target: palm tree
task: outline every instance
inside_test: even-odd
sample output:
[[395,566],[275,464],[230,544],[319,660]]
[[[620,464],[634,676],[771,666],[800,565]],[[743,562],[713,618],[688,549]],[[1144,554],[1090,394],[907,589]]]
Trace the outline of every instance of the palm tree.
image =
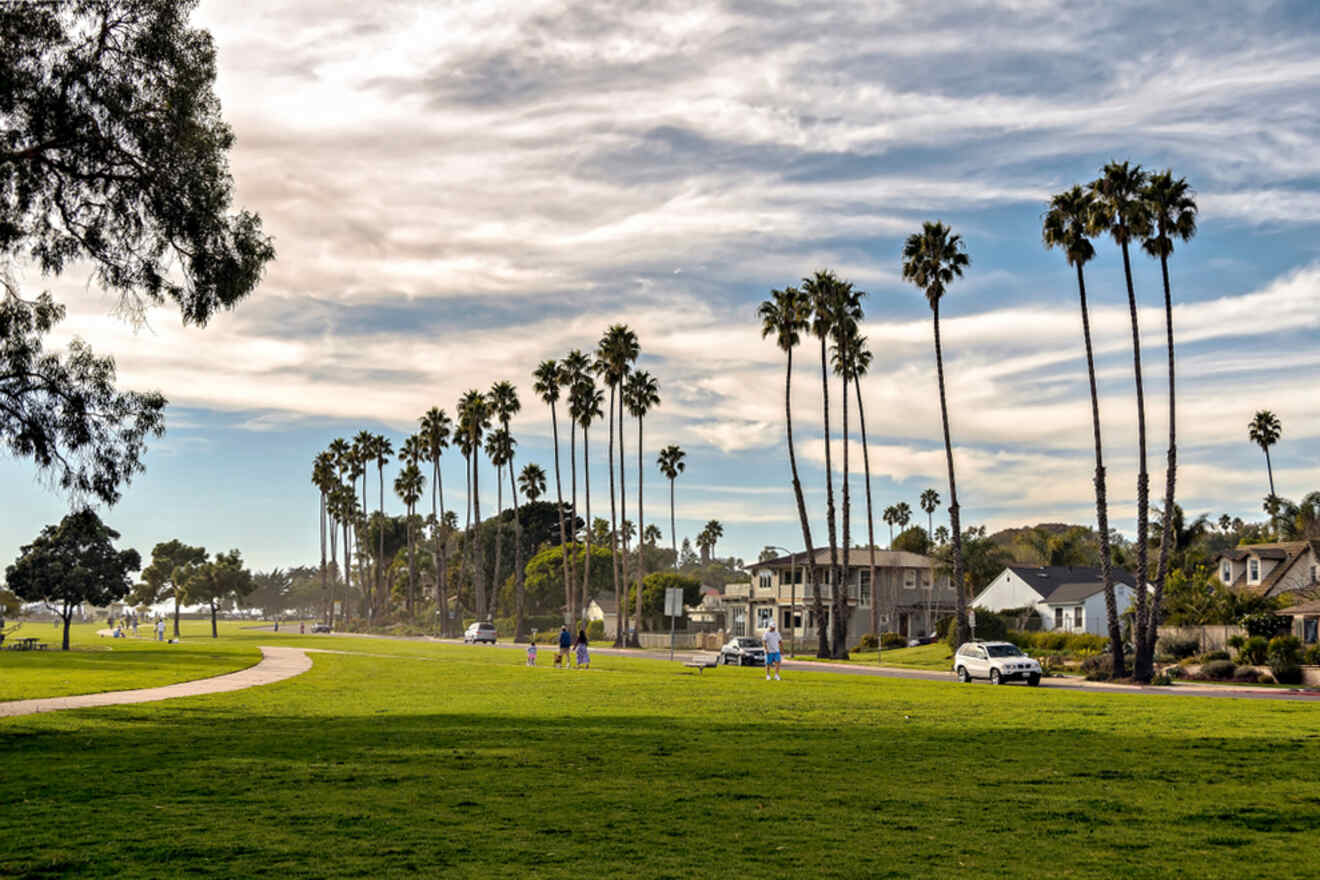
[[[345,592],[344,609],[348,608],[350,588],[351,556],[349,533],[354,516],[349,499],[355,502],[356,498],[355,490],[345,483],[345,479],[353,479],[354,454],[352,446],[343,438],[336,438],[330,443],[328,448],[334,459],[338,482],[331,502],[334,514],[340,526],[343,536],[344,563],[343,574]],[[347,491],[348,499],[345,498],[341,489]]]
[[653,523],[647,525],[643,534],[643,542],[654,549],[663,537],[662,530]]
[[[574,348],[563,360],[560,365],[559,386],[569,389],[570,407],[570,453],[571,475],[571,502],[569,522],[569,535],[572,545],[565,551],[569,554],[574,553],[577,542],[576,444],[578,421],[572,407],[572,392],[579,384],[589,379],[592,362],[590,358],[580,350]],[[577,593],[575,588],[576,570],[571,564],[568,568],[569,577],[565,579],[568,598],[565,608],[569,623],[576,619],[573,615]]]
[[528,463],[519,474],[518,483],[529,503],[535,503],[544,493],[546,489],[546,474],[540,466],[534,463]]
[[1281,423],[1275,414],[1267,410],[1262,410],[1257,412],[1248,427],[1249,431],[1249,439],[1260,447],[1266,456],[1269,485],[1269,497],[1277,497],[1272,477],[1272,467],[1269,449],[1278,442],[1281,436]]
[[319,523],[321,558],[320,568],[323,600],[326,596],[328,587],[327,582],[327,499],[336,479],[334,473],[334,461],[332,453],[325,451],[315,456],[311,479],[319,494]]
[[[643,493],[643,421],[649,411],[660,404],[660,399],[657,382],[648,372],[639,370],[630,375],[624,389],[624,400],[630,415],[637,419],[638,433],[638,446],[637,450],[638,468],[637,476],[638,498],[637,526],[639,539],[637,556],[635,620],[639,633],[641,628],[643,580],[646,575],[641,537],[644,532]],[[640,640],[634,645],[640,648]]]
[[419,432],[423,440],[425,458],[432,463],[432,516],[437,522],[434,535],[437,578],[435,597],[436,607],[441,616],[441,635],[447,634],[448,623],[447,592],[448,587],[447,568],[447,547],[442,538],[445,513],[440,465],[440,459],[444,449],[448,447],[452,428],[451,420],[442,408],[432,407],[419,419]]
[[940,497],[938,491],[933,488],[928,488],[922,492],[919,502],[919,506],[928,516],[928,534],[933,538],[933,513],[938,507],[940,503]]
[[899,528],[900,536],[911,520],[912,512],[910,506],[905,502],[899,502],[895,508],[896,515],[895,521]]
[[[810,302],[812,309],[812,333],[820,340],[820,354],[823,408],[827,517],[827,529],[830,552],[829,580],[832,585],[832,597],[837,596],[841,586],[832,469],[828,375],[827,341],[832,334],[837,317],[835,312],[839,299],[837,295],[839,280],[830,272],[818,272],[812,277],[803,279],[803,292]],[[824,618],[817,612],[818,657],[826,658],[831,656],[828,630],[824,624]]]
[[1113,664],[1112,674],[1115,679],[1124,677],[1123,643],[1112,576],[1112,560],[1107,513],[1105,469],[1103,463],[1100,417],[1083,266],[1094,257],[1095,251],[1087,235],[1095,208],[1093,196],[1078,185],[1053,197],[1043,223],[1043,241],[1047,248],[1059,247],[1064,250],[1066,261],[1076,269],[1090,392],[1096,466],[1094,479],[1101,572]]
[[[570,576],[569,553],[563,513],[564,511],[558,437],[556,401],[560,398],[561,378],[561,367],[555,360],[544,360],[533,373],[533,390],[550,408],[552,419],[552,428],[554,451],[555,482],[557,497],[557,511],[565,592],[565,609],[571,605],[572,586]],[[575,433],[570,426],[570,434]]]
[[[355,486],[357,477],[362,479],[362,492],[360,513],[354,524],[354,540],[357,547],[359,588],[364,604],[368,595],[368,567],[370,563],[367,552],[362,551],[364,524],[368,507],[368,469],[372,456],[371,451],[374,444],[374,436],[368,431],[362,430],[354,437],[353,448],[355,463],[353,471]],[[367,614],[365,603],[361,610],[364,618]],[[365,539],[369,542],[369,534]]]
[[[786,355],[785,392],[785,418],[788,451],[793,488],[804,542],[808,583],[812,585],[815,617],[818,622],[825,619],[819,581],[816,569],[814,549],[804,496],[797,468],[793,438],[791,407],[791,385],[793,365],[793,349],[800,344],[802,334],[809,328],[811,312],[811,299],[795,287],[788,287],[783,290],[771,290],[771,298],[761,303],[757,313],[762,323],[762,338],[774,335],[778,346]],[[796,616],[796,609],[792,609],[791,614]],[[823,629],[818,623],[818,630]]]
[[926,221],[921,232],[908,236],[903,251],[903,277],[923,291],[932,310],[939,393],[950,493],[950,527],[952,546],[952,581],[955,592],[956,624],[958,641],[966,641],[968,634],[959,511],[948,417],[939,323],[939,305],[948,285],[961,275],[971,261],[965,251],[961,237],[940,222]]
[[396,477],[394,484],[394,491],[406,507],[406,526],[408,550],[408,580],[407,610],[410,615],[415,611],[415,555],[413,535],[416,503],[421,499],[425,486],[425,478],[418,466],[418,462],[423,456],[423,447],[421,439],[414,434],[406,439],[403,449],[403,455],[406,465]]
[[375,584],[376,598],[372,606],[373,615],[377,604],[385,598],[384,593],[383,578],[385,562],[384,557],[384,547],[385,525],[383,508],[384,488],[383,467],[389,463],[393,450],[391,441],[383,435],[375,435],[371,449],[373,458],[378,469],[379,487],[379,529]]
[[939,546],[945,546],[949,541],[949,531],[947,527],[943,525],[935,529],[934,539]]
[[[1159,258],[1161,264],[1165,309],[1169,378],[1169,432],[1164,509],[1174,508],[1176,473],[1176,436],[1174,351],[1171,294],[1167,259],[1174,250],[1174,238],[1187,242],[1195,235],[1197,206],[1192,192],[1185,178],[1174,179],[1170,170],[1150,176],[1143,193],[1148,209],[1154,220],[1153,227],[1154,234],[1145,238],[1141,245],[1148,255]],[[1153,656],[1164,586],[1171,550],[1170,518],[1165,519],[1152,600],[1151,624],[1147,636],[1146,652]]]
[[[588,373],[581,381],[574,385],[570,392],[570,411],[582,431],[583,439],[584,487],[586,522],[591,523],[589,468],[589,429],[592,422],[604,416],[601,406],[604,401],[604,392],[596,387]],[[590,580],[592,530],[589,525],[585,530],[585,555],[580,608],[584,615],[589,599],[588,593]]]
[[719,539],[723,537],[724,531],[722,524],[719,521],[712,519],[704,525],[703,532],[708,536],[707,553],[707,562],[714,558],[714,549]]
[[[869,463],[869,449],[865,424],[864,408],[859,379],[868,372],[872,359],[872,354],[866,346],[867,340],[854,330],[853,337],[847,347],[848,355],[847,370],[853,382],[861,436],[865,477],[869,564],[868,575],[868,586],[871,592],[871,612],[870,629],[872,633],[879,633],[879,596],[876,587],[876,572],[873,504]],[[845,365],[841,363],[836,366],[836,370]]]
[[501,576],[502,568],[503,525],[502,516],[502,496],[504,468],[509,464],[512,454],[512,438],[502,426],[495,429],[487,435],[485,448],[487,456],[496,470],[497,494],[497,511],[493,521],[495,528],[495,554],[492,580],[491,599],[492,605],[496,604],[503,580]]
[[[458,404],[460,429],[464,437],[462,447],[469,464],[468,501],[470,516],[468,527],[467,550],[471,575],[476,596],[476,616],[480,619],[489,619],[484,571],[484,554],[478,555],[473,545],[472,523],[474,519],[479,534],[481,519],[479,501],[479,460],[483,435],[490,425],[489,405],[483,394],[474,388],[463,395]],[[478,558],[482,564],[477,565]]]
[[858,325],[862,317],[861,299],[866,293],[854,290],[850,282],[839,281],[834,285],[833,324],[832,332],[835,357],[835,372],[841,379],[842,435],[842,533],[843,563],[840,587],[833,595],[833,624],[832,653],[835,658],[847,658],[847,636],[850,607],[848,603],[848,559],[851,546],[851,517],[849,451],[849,420],[848,416],[849,384],[853,358],[850,346],[858,335]]
[[893,505],[886,507],[882,514],[882,518],[885,523],[889,525],[890,529],[890,548],[892,551],[892,546],[894,538],[893,527],[897,521],[897,508]]
[[1149,508],[1149,485],[1143,381],[1141,371],[1140,338],[1137,307],[1132,278],[1129,250],[1130,242],[1144,239],[1150,232],[1150,209],[1143,196],[1147,175],[1138,164],[1111,162],[1102,170],[1100,178],[1090,184],[1089,189],[1095,201],[1088,230],[1092,235],[1108,234],[1121,248],[1132,330],[1138,433],[1137,532],[1137,579],[1134,641],[1137,648],[1133,673],[1137,681],[1148,681],[1153,673],[1145,647],[1150,619],[1148,597],[1144,585],[1149,577],[1147,540]]
[[[611,523],[613,564],[618,570],[616,578],[616,599],[619,603],[619,627],[615,642],[616,646],[623,645],[629,622],[629,612],[621,588],[627,581],[626,557],[627,549],[626,543],[622,548],[615,547],[613,535],[617,533],[617,525],[626,515],[625,454],[623,428],[624,404],[622,398],[622,386],[639,354],[639,344],[635,333],[625,325],[617,324],[609,327],[599,342],[596,355],[596,369],[610,387],[610,421]],[[615,493],[613,452],[615,447],[614,417],[616,409],[618,421],[617,443],[619,452],[618,465],[618,511],[615,519]]]
[[685,470],[685,453],[678,445],[672,444],[661,450],[658,459],[658,466],[664,476],[670,481],[671,521],[671,538],[674,555],[674,569],[678,571],[679,559],[676,538],[675,511],[675,493],[674,486],[677,476]]
[[510,420],[521,408],[516,387],[508,381],[501,381],[492,386],[490,397],[493,409],[504,434],[507,451],[505,458],[514,510],[515,550],[515,641],[524,643],[527,639],[524,610],[525,606],[525,574],[523,566],[520,513],[515,476],[515,457],[516,443],[509,430]]

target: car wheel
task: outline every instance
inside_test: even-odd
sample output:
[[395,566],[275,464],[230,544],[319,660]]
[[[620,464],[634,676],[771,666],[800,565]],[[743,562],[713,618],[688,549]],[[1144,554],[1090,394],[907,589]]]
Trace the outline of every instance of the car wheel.
[[1002,681],[1000,673],[998,669],[991,669],[990,674],[990,683],[993,685],[998,685],[1002,684]]
[[970,683],[970,677],[965,667],[960,666],[957,670],[957,676],[960,683]]
[[1027,682],[1029,686],[1034,687],[1039,686],[1040,682],[1040,674],[1033,674],[1028,677]]

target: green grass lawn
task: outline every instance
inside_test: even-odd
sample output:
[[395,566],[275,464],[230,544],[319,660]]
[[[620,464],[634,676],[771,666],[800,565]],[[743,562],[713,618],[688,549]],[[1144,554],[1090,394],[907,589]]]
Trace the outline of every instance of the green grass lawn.
[[314,668],[303,676],[245,692],[0,720],[0,877],[162,877],[716,877],[1295,877],[1315,870],[1314,835],[1320,828],[1320,727],[1314,705],[1004,688],[794,672],[782,683],[766,683],[760,670],[723,667],[698,675],[662,661],[601,655],[590,672],[526,669],[520,651],[423,643],[240,633],[223,640],[235,645],[304,644],[392,656],[313,654]]
[[[918,669],[948,671],[952,671],[952,651],[946,643],[938,642],[934,644],[886,650],[878,655],[876,651],[851,651],[849,661],[826,660],[821,662],[844,662]],[[816,661],[816,657],[800,652],[795,659]]]

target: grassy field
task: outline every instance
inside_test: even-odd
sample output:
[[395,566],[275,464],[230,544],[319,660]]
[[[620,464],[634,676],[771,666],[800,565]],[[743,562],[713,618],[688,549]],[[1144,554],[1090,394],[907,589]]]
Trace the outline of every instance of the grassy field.
[[167,702],[0,720],[0,875],[8,877],[573,877],[685,878],[690,877],[1292,877],[1314,872],[1314,833],[1320,829],[1320,731],[1315,707],[1305,704],[1063,692],[793,672],[784,682],[766,684],[759,670],[724,667],[698,675],[659,661],[601,655],[589,672],[527,669],[518,651],[407,642],[240,633],[223,640],[232,645],[301,644],[384,656],[314,654],[314,669],[299,678],[247,691]]

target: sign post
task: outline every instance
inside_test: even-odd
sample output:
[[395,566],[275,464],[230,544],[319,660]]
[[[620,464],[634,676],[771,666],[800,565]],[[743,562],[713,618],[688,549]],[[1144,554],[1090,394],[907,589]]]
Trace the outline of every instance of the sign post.
[[970,627],[972,639],[975,640],[975,613],[974,609],[969,609],[967,613],[969,626]]
[[674,658],[675,648],[675,618],[683,614],[682,588],[666,588],[665,595],[665,613],[671,617],[671,662]]

